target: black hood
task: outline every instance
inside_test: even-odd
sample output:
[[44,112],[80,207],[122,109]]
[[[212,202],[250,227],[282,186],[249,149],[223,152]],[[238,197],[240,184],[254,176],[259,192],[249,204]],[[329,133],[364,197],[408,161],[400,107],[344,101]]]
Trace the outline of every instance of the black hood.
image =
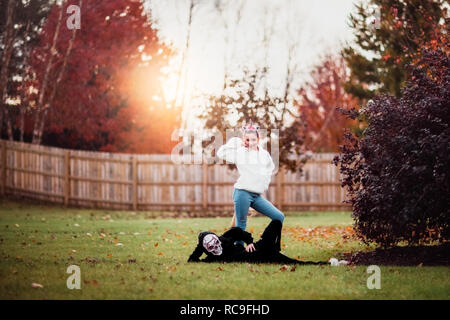
[[203,245],[203,240],[205,236],[209,234],[213,234],[217,236],[222,243],[222,239],[214,233],[213,232],[205,231],[203,232],[201,232],[198,236],[198,245],[200,245],[201,246],[204,253],[208,255],[210,255],[210,254]]

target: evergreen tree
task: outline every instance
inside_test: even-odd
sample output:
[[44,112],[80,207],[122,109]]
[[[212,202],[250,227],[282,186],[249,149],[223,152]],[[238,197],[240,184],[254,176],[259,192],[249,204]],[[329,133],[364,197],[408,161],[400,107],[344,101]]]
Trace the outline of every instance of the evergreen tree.
[[378,93],[390,93],[398,97],[400,96],[400,89],[407,79],[406,64],[419,60],[420,49],[426,47],[438,47],[448,52],[448,22],[447,11],[442,0],[412,0],[408,1],[394,0],[372,0],[356,4],[356,15],[350,15],[350,26],[354,30],[356,47],[348,45],[341,51],[351,72],[350,78],[345,84],[344,89],[358,98],[362,105]]

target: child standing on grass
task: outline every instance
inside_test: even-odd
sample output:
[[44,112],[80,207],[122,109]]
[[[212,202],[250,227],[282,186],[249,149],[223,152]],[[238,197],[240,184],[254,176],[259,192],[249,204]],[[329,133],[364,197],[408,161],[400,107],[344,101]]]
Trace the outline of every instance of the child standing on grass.
[[[248,211],[250,207],[274,220],[279,220],[282,224],[284,220],[284,214],[271,203],[261,195],[268,189],[275,166],[269,152],[259,145],[259,126],[255,126],[251,124],[242,128],[243,132],[243,139],[236,137],[231,138],[226,144],[221,146],[216,153],[218,157],[229,162],[236,164],[240,176],[234,186],[233,199],[234,203],[235,215],[233,218],[232,226],[236,226],[244,230],[246,229]],[[243,241],[237,242],[244,245]]]

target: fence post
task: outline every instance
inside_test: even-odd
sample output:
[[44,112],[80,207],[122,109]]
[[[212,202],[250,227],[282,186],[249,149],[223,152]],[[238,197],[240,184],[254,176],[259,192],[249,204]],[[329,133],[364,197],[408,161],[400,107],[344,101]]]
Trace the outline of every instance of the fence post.
[[202,188],[202,205],[203,209],[206,209],[208,205],[207,203],[208,197],[208,192],[207,194],[208,186],[208,176],[207,172],[208,166],[206,162],[206,160],[204,157],[202,166],[203,168],[203,172],[202,177],[203,181]]
[[137,160],[135,155],[133,155],[132,158],[132,162],[133,180],[133,210],[137,210],[137,204],[138,200],[137,191]]
[[5,195],[6,193],[6,183],[7,165],[6,152],[7,154],[6,145],[6,141],[2,140],[1,154],[2,158],[2,176],[1,189],[2,195]]
[[64,156],[64,164],[65,170],[64,177],[65,181],[64,196],[64,202],[65,206],[68,206],[69,205],[70,193],[70,151],[66,150]]

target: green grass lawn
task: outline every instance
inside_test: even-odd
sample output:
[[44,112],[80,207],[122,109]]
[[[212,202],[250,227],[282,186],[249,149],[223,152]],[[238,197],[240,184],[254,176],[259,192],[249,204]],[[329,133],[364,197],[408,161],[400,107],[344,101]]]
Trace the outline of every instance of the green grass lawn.
[[[228,228],[232,218],[215,218],[165,219],[149,218],[157,213],[75,209],[14,202],[3,199],[0,204],[0,299],[226,299],[397,299],[450,299],[450,267],[405,267],[381,266],[381,290],[369,290],[366,285],[368,275],[366,266],[298,266],[292,270],[290,266],[285,270],[279,265],[236,263],[214,264],[185,262],[194,248],[200,231],[211,230],[220,234]],[[286,214],[283,232],[282,252],[291,257],[306,260],[327,260],[331,257],[338,257],[345,252],[373,249],[352,238],[346,240],[342,237],[352,222],[349,212],[293,213]],[[81,272],[81,290],[69,290],[65,284],[69,276],[66,272],[68,265],[79,265]],[[269,221],[265,216],[249,217],[247,228],[257,239]],[[31,283],[40,283],[42,288],[32,287]]]

